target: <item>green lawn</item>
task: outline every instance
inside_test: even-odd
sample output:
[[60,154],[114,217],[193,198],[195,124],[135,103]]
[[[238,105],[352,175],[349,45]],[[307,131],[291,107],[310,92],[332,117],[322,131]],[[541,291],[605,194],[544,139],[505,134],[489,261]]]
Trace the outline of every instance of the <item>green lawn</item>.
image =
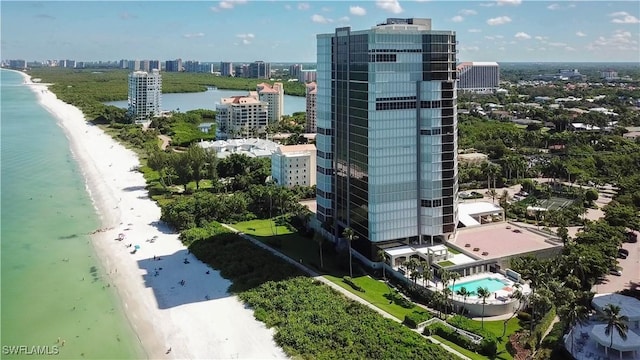
[[432,317],[427,311],[415,305],[410,308],[406,308],[389,299],[385,295],[389,296],[390,290],[387,285],[368,276],[361,276],[353,279],[353,282],[365,289],[364,293],[355,290],[349,285],[342,281],[342,278],[330,275],[325,275],[325,277],[334,283],[358,296],[402,321],[404,320],[405,315],[416,313],[423,317],[427,320]]
[[[337,263],[341,260],[347,262],[347,257],[337,256],[335,253],[331,254],[326,251],[323,254],[323,268],[320,267],[320,256],[318,244],[311,238],[306,237],[297,232],[294,232],[286,226],[275,226],[275,222],[270,219],[261,219],[231,224],[232,227],[254,237],[254,238],[271,246],[293,259],[298,260],[302,260],[304,264],[321,273],[325,274],[329,274],[341,277],[348,274],[348,265]],[[357,269],[354,265],[354,271]]]
[[453,262],[447,260],[439,262],[436,264],[444,268],[445,267],[453,266],[454,264]]
[[230,225],[234,228],[249,235],[253,235],[259,237],[269,237],[279,235],[283,235],[292,234],[292,231],[286,226],[276,226],[274,220],[270,219],[260,219],[258,220],[254,220],[237,223]]
[[460,254],[461,252],[451,247],[447,247],[448,251],[449,252],[453,254]]
[[[506,334],[502,341],[498,341],[498,354],[497,358],[499,359],[510,360],[514,358],[510,355],[506,349],[506,345],[508,341],[508,337],[515,332],[522,328],[519,320],[515,317],[507,322]],[[484,321],[484,329],[490,331],[498,337],[498,338],[502,337],[504,321],[499,320],[497,321]],[[481,327],[481,321],[474,321],[478,327]]]
[[437,335],[431,335],[431,337],[445,344],[464,355],[474,360],[486,360],[489,358],[464,348],[456,344]]

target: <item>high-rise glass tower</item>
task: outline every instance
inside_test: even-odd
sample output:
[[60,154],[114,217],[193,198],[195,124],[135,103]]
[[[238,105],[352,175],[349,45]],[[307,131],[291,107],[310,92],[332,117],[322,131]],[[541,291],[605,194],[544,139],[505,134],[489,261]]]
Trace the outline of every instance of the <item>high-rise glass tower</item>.
[[444,241],[454,235],[457,223],[457,191],[456,39],[454,31],[433,31],[430,19],[391,19],[368,30],[352,31],[350,27],[337,28],[333,34],[319,34],[317,39],[317,217],[322,226],[336,238],[342,237],[343,229],[351,227],[359,238],[352,247],[373,260],[378,246],[394,243],[417,244]]

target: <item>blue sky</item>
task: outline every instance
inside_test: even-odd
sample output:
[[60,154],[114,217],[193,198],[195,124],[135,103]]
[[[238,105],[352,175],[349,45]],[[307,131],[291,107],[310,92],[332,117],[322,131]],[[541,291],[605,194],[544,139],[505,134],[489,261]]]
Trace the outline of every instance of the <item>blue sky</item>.
[[640,1],[536,1],[514,0],[458,1],[424,1],[382,0],[352,1],[270,1],[225,0],[177,2],[88,1],[1,2],[1,53],[3,59],[43,60],[48,59],[73,59],[82,61],[130,59],[157,59],[162,61],[177,58],[205,61],[224,61],[315,62],[316,50],[315,34],[333,32],[336,27],[350,26],[355,30],[367,29],[389,17],[431,17],[434,30],[454,30],[457,34],[460,61],[607,61],[640,62]]

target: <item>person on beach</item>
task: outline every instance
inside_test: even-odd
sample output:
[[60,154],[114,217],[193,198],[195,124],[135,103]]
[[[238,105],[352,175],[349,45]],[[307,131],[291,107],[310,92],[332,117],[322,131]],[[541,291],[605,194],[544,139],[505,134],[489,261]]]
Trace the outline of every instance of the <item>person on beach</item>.
[[166,354],[169,354],[171,352],[172,348],[170,347],[166,352]]

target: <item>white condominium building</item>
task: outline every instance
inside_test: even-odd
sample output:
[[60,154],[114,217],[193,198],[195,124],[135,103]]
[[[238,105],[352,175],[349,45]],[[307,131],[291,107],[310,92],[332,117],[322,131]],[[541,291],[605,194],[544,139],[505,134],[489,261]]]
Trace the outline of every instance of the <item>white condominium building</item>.
[[316,113],[317,103],[317,85],[314,81],[306,85],[306,133],[316,133],[317,127],[317,117]]
[[151,72],[137,71],[129,74],[128,81],[128,113],[132,120],[138,123],[148,120],[153,116],[159,116],[161,112],[162,80],[159,70],[155,69]]
[[312,186],[316,184],[316,149],[314,144],[305,144],[301,145],[279,146],[277,151],[273,154],[271,163],[272,177],[277,184],[281,186],[292,187],[297,185],[302,186]]
[[253,96],[234,96],[227,98],[222,98],[220,103],[216,108],[217,113],[216,120],[220,132],[225,133],[229,138],[244,137],[252,137],[265,132],[267,124],[269,103],[259,100]]
[[458,77],[458,89],[463,91],[478,92],[494,92],[499,88],[500,74],[498,62],[464,62],[457,65]]
[[272,85],[265,83],[261,83],[256,86],[256,91],[258,95],[258,99],[269,104],[268,113],[268,119],[269,123],[275,123],[280,121],[282,117],[284,109],[284,94],[283,83],[277,82]]

